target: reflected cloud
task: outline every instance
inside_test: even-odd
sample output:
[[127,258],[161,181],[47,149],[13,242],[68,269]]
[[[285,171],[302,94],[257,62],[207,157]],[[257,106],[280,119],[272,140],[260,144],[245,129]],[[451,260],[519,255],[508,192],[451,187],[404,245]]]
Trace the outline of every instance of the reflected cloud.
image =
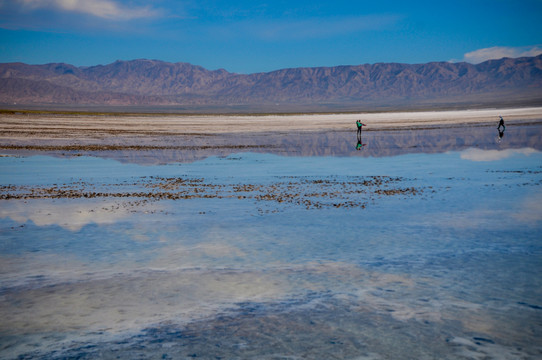
[[237,248],[226,244],[204,244],[197,247],[201,252],[207,256],[218,258],[225,257],[225,256],[230,257],[241,257],[246,255],[244,252]]
[[520,210],[512,215],[514,218],[522,222],[529,223],[534,223],[542,221],[542,192],[535,194],[530,194],[520,205]]
[[167,320],[188,321],[208,316],[221,310],[225,310],[245,301],[266,301],[281,298],[292,290],[286,279],[257,272],[232,271],[228,272],[216,272],[204,270],[166,272],[160,271],[144,271],[102,279],[79,282],[57,284],[53,293],[46,288],[30,288],[11,293],[11,302],[0,301],[0,315],[5,320],[0,326],[0,331],[13,333],[51,331],[79,331],[83,328],[90,332],[107,330],[111,332],[142,328],[154,323]]
[[466,160],[481,162],[482,161],[496,161],[508,158],[517,155],[523,155],[528,156],[538,152],[537,150],[530,148],[515,149],[497,150],[485,150],[474,148],[469,149],[465,150],[460,153],[461,159]]
[[[53,332],[65,337],[67,348],[70,341],[90,343],[110,340],[113,334],[122,335],[150,327],[185,324],[204,319],[222,326],[225,316],[268,306],[282,310],[280,316],[267,312],[266,316],[273,316],[273,325],[288,326],[280,317],[301,314],[335,316],[337,309],[347,309],[348,316],[377,317],[381,322],[387,318],[402,322],[402,327],[413,322],[438,323],[457,316],[457,310],[480,315],[481,305],[444,295],[429,299],[427,294],[442,285],[437,280],[404,274],[369,271],[353,264],[340,262],[278,263],[262,271],[232,269],[220,270],[205,268],[168,271],[144,269],[121,273],[111,272],[110,277],[58,283],[53,287],[19,287],[0,300],[0,315],[4,321],[0,325],[0,331],[16,336],[24,333],[27,343],[39,343],[39,348],[46,349],[59,341],[55,336],[46,336]],[[230,249],[209,244],[200,248],[213,254],[230,253]],[[307,294],[323,291],[325,295],[317,298]],[[479,316],[479,323],[487,324],[488,316]],[[47,335],[36,341],[41,334]]]
[[128,203],[124,203],[112,201],[91,201],[87,200],[83,201],[59,201],[43,200],[14,201],[7,201],[3,203],[0,212],[0,218],[9,218],[19,223],[25,223],[29,220],[38,226],[46,226],[57,225],[65,229],[72,231],[77,231],[86,225],[91,224],[96,224],[100,225],[113,224],[130,216],[132,211],[132,205]]
[[191,246],[169,246],[164,249],[149,263],[149,267],[154,270],[168,271],[184,269],[189,269],[204,266],[211,266],[219,264],[231,264],[231,259],[242,258],[246,258],[248,254],[236,247],[228,244],[214,243],[204,243]]
[[[119,273],[111,269],[107,278],[101,272],[89,278],[86,273],[80,275],[79,281],[61,282],[56,284],[52,292],[48,286],[32,286],[15,289],[10,294],[10,302],[0,300],[0,316],[5,320],[0,326],[0,331],[16,334],[48,331],[79,332],[84,329],[89,332],[106,330],[110,332],[136,330],[161,321],[191,321],[241,306],[246,302],[270,302],[281,301],[300,296],[307,290],[317,291],[331,288],[337,291],[337,297],[352,289],[367,308],[386,310],[398,306],[392,299],[386,299],[387,292],[382,288],[411,289],[415,283],[411,278],[399,275],[365,271],[352,264],[338,262],[321,264],[313,263],[295,265],[284,264],[261,271],[190,269],[168,271],[162,270],[134,270]],[[400,319],[409,319],[414,316],[414,311],[404,308]],[[41,260],[54,261],[54,256]],[[55,260],[60,261],[61,255]]]

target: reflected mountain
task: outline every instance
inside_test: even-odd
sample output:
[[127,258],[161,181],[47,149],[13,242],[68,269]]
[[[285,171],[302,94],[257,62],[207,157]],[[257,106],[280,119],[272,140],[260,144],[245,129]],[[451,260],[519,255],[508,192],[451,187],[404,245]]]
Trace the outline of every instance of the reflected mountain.
[[420,129],[406,129],[373,131],[369,129],[363,131],[363,142],[356,134],[355,128],[351,131],[251,133],[239,134],[221,134],[209,136],[197,135],[134,138],[122,137],[101,140],[100,144],[81,143],[77,145],[59,140],[28,144],[20,143],[0,144],[3,153],[23,155],[78,156],[93,156],[116,160],[120,162],[147,165],[174,163],[189,163],[215,156],[224,157],[231,154],[245,152],[268,153],[284,156],[354,156],[375,157],[394,156],[412,153],[437,153],[451,151],[460,151],[470,148],[476,148],[484,150],[518,148],[527,147],[542,151],[542,123],[536,122],[529,124],[508,124],[507,137],[503,139],[504,131],[499,129],[498,141],[495,141],[494,125],[484,125],[447,128],[439,127]]

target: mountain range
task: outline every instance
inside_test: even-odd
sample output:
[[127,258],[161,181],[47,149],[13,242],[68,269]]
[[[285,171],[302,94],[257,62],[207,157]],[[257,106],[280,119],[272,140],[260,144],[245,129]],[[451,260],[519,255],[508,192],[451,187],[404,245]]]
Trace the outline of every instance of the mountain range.
[[30,65],[22,63],[0,63],[0,103],[7,105],[19,104],[50,105],[187,106],[282,105],[288,106],[325,104],[336,107],[406,104],[468,104],[517,103],[542,104],[542,55],[536,57],[508,58],[487,61],[476,65],[467,63],[434,62],[423,64],[380,63],[350,66],[299,68],[284,69],[265,73],[237,74],[221,69],[213,71],[187,63],[171,63],[155,60],[117,61],[111,64],[86,67],[79,67],[62,63],[54,63],[42,65]]

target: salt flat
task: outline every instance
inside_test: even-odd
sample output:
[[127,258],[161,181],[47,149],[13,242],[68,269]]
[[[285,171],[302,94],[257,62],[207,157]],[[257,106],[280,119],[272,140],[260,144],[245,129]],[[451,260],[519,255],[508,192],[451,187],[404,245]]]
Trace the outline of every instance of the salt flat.
[[355,121],[359,119],[367,126],[366,130],[373,130],[399,128],[417,128],[429,126],[461,126],[466,124],[497,123],[500,115],[507,121],[528,121],[542,118],[542,107],[526,108],[410,112],[345,113],[339,114],[290,114],[258,115],[172,115],[168,114],[138,115],[129,115],[125,114],[113,115],[23,114],[4,114],[0,116],[0,139],[44,139],[99,138],[115,136],[151,136],[201,134],[208,135],[230,133],[310,131],[341,130],[355,129]]

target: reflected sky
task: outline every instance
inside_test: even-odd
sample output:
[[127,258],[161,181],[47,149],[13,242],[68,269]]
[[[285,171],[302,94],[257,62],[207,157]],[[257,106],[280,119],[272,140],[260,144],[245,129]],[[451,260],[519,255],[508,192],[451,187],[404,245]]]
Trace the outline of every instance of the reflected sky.
[[542,150],[542,125],[538,120],[531,123],[509,123],[502,137],[494,125],[468,125],[452,127],[430,127],[419,129],[372,130],[364,128],[361,138],[361,151],[354,127],[352,131],[303,132],[298,131],[279,133],[218,134],[211,136],[172,136],[131,138],[127,137],[113,137],[100,140],[85,140],[75,147],[71,141],[58,139],[49,141],[41,140],[28,143],[21,141],[7,141],[14,149],[5,148],[2,152],[21,155],[84,156],[93,156],[115,160],[125,163],[152,165],[176,163],[188,163],[202,160],[208,157],[223,156],[244,152],[275,154],[283,156],[387,157],[415,153],[439,153],[451,151],[462,151],[470,148],[486,150],[499,150],[525,148]]
[[[277,351],[284,356],[301,356],[307,347],[316,346],[323,355],[337,354],[337,344],[350,358],[396,359],[406,347],[420,357],[533,357],[539,356],[542,313],[542,264],[542,154],[532,132],[516,147],[499,148],[511,137],[511,125],[500,143],[491,135],[491,146],[467,147],[470,133],[462,137],[464,144],[451,152],[441,145],[436,152],[410,151],[393,156],[369,156],[384,132],[365,133],[368,145],[360,152],[355,150],[356,138],[347,144],[353,156],[332,156],[243,152],[205,157],[199,161],[141,165],[96,157],[0,156],[0,309],[1,357],[31,356],[49,358],[67,356],[87,358],[103,354],[134,357],[160,353],[176,358],[198,353],[200,357],[231,357]],[[222,352],[207,346],[212,342],[221,344]],[[245,345],[238,347],[240,332]],[[264,341],[266,333],[276,340]]]

